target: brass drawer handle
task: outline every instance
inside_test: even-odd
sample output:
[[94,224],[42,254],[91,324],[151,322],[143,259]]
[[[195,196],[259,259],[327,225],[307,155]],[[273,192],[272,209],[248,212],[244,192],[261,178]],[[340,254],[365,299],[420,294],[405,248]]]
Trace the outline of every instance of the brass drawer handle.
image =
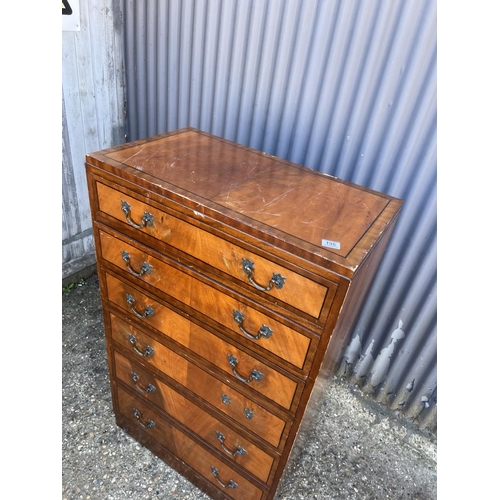
[[133,296],[130,294],[126,294],[126,300],[128,304],[129,304],[132,311],[136,316],[142,319],[146,318],[147,317],[153,316],[154,312],[154,309],[150,306],[146,306],[143,313],[142,314],[137,311],[134,307],[135,300]]
[[268,338],[272,335],[273,331],[267,325],[263,324],[256,335],[253,335],[245,330],[242,324],[245,318],[243,314],[239,310],[234,310],[233,313],[234,320],[238,323],[240,331],[249,338],[254,340],[258,340],[262,337],[264,338]]
[[155,423],[150,418],[149,420],[145,422],[142,418],[140,411],[135,408],[133,408],[134,417],[136,418],[141,426],[146,429],[154,428],[155,427]]
[[156,391],[156,387],[150,383],[149,383],[147,387],[145,387],[141,384],[139,384],[139,376],[134,372],[132,372],[131,375],[133,381],[136,388],[140,393],[145,394],[152,392],[151,393]]
[[124,213],[129,224],[133,227],[137,229],[143,229],[146,225],[150,227],[153,225],[154,220],[154,216],[149,212],[145,211],[143,216],[141,225],[136,224],[130,217],[131,212],[131,208],[130,204],[122,200],[121,204],[121,208]]
[[219,479],[218,474],[219,476],[219,471],[216,467],[212,466],[211,465],[212,473],[217,481],[220,485],[221,487],[226,488],[235,488],[239,485],[232,480],[231,480],[226,484],[225,484]]
[[226,447],[224,442],[225,438],[224,434],[218,431],[216,431],[217,438],[221,444],[222,449],[229,455],[230,455],[234,457],[238,455],[242,455],[246,453],[246,450],[240,446],[236,447],[235,451],[231,451],[230,449]]
[[149,357],[153,356],[154,352],[154,349],[150,346],[148,344],[144,352],[141,352],[136,346],[137,340],[135,336],[131,334],[129,334],[129,341],[132,345],[134,349],[135,352],[142,357]]
[[146,274],[147,275],[151,273],[153,268],[152,267],[149,263],[145,262],[143,264],[139,273],[133,270],[130,265],[130,256],[127,251],[122,251],[122,258],[125,262],[128,270],[133,276],[137,277],[141,277]]
[[273,275],[269,282],[269,286],[265,287],[255,282],[253,278],[254,268],[254,263],[250,259],[244,258],[242,260],[243,270],[247,275],[250,282],[257,290],[262,291],[267,291],[271,290],[274,285],[277,289],[281,289],[284,286],[286,278],[281,275],[277,273],[273,273]]
[[232,371],[236,378],[241,381],[247,383],[251,383],[253,379],[258,382],[262,380],[264,376],[259,370],[253,369],[253,370],[248,378],[243,377],[237,372],[236,367],[238,363],[238,359],[234,356],[230,354],[227,354],[228,361],[232,368]]

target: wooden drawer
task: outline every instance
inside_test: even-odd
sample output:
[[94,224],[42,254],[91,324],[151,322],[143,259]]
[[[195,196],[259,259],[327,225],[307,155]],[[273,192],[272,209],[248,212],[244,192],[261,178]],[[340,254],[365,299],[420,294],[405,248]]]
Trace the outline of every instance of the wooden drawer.
[[[259,287],[273,286],[267,293],[270,300],[276,298],[315,318],[319,318],[328,289],[324,286],[277,264],[229,242],[142,201],[138,195],[130,193],[124,188],[119,187],[122,191],[112,188],[100,182],[96,182],[99,210],[133,227],[134,223],[140,240],[140,233],[145,233],[174,247],[249,285],[249,275],[244,272],[243,259],[248,259],[254,264],[252,278]],[[285,279],[281,288],[277,277],[278,285],[271,281],[275,274]],[[144,214],[150,214],[151,225],[143,222]],[[123,212],[122,203],[127,203],[131,210]]]
[[[129,273],[132,278],[136,277],[163,292],[232,330],[245,338],[249,338],[260,347],[269,351],[302,370],[307,357],[312,355],[317,343],[312,343],[309,337],[248,306],[244,303],[199,280],[183,271],[151,256],[151,250],[141,246],[129,243],[112,233],[100,230],[99,235],[102,258]],[[122,257],[126,251],[127,261]]]
[[274,458],[227,425],[211,415],[164,383],[150,373],[119,353],[114,350],[114,358],[116,377],[156,405],[199,436],[208,443],[247,470],[265,483],[271,479],[270,474],[273,467]]
[[118,412],[139,427],[192,468],[211,482],[223,490],[225,494],[237,500],[260,500],[264,492],[225,463],[210,453],[203,447],[164,419],[147,405],[135,399],[125,391],[118,388],[117,393],[117,400]]
[[288,410],[295,408],[296,404],[291,405],[300,395],[304,385],[282,374],[265,363],[246,353],[240,348],[224,340],[180,315],[129,285],[106,272],[106,280],[108,299],[117,306],[137,317],[149,327],[153,327],[162,333],[231,375],[235,381],[241,382],[246,387],[257,391]]
[[274,446],[278,447],[288,428],[287,422],[264,408],[260,405],[224,383],[146,334],[113,314],[110,314],[112,337],[116,342],[127,349],[131,358],[148,363],[210,404]]

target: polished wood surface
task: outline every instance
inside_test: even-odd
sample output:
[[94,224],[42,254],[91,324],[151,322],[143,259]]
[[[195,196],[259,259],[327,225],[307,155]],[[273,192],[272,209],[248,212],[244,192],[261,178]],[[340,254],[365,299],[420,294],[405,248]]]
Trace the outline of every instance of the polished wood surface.
[[130,225],[121,207],[123,200],[131,206],[129,218],[140,226],[144,213],[153,215],[153,223],[136,230],[150,235],[224,272],[246,284],[250,283],[248,277],[242,267],[243,258],[251,260],[255,269],[253,279],[260,286],[267,287],[274,274],[278,274],[284,278],[284,285],[280,288],[273,286],[264,297],[270,298],[274,297],[316,318],[320,316],[327,291],[326,287],[258,255],[242,248],[182,220],[138,199],[138,194],[126,196],[121,192],[102,183],[97,183],[97,189],[100,211]]
[[212,470],[212,466],[216,468],[218,472],[217,476],[226,486],[232,481],[237,485],[233,488],[229,488],[224,492],[236,500],[258,500],[262,498],[263,492],[257,487],[225,463],[210,453],[175,427],[163,419],[160,414],[136,399],[123,390],[118,389],[118,397],[117,404],[119,411],[135,424],[142,427],[160,443],[166,447],[202,475],[215,484],[219,484]]
[[234,311],[238,311],[244,316],[243,327],[250,335],[257,337],[262,327],[267,326],[272,330],[272,334],[267,338],[263,336],[254,341],[262,348],[268,350],[299,368],[303,367],[311,342],[310,338],[278,321],[250,307],[241,301],[228,295],[188,274],[184,270],[169,265],[121,239],[105,231],[101,231],[99,237],[103,259],[116,266],[128,271],[127,264],[122,257],[122,252],[126,251],[130,256],[130,267],[134,272],[139,273],[144,263],[151,265],[151,272],[142,276],[142,281],[155,287],[181,302],[212,318],[226,327],[243,336],[238,323],[234,317]]
[[[143,332],[124,321],[112,315],[111,319],[113,340],[127,350],[131,358],[138,361],[143,360],[209,403],[213,406],[273,445],[278,448],[282,439],[286,436],[286,421],[263,407],[230,386],[224,383]],[[131,335],[136,339],[134,343],[129,340]],[[153,351],[152,355],[147,355],[148,351]]]
[[[296,246],[296,254],[310,257],[313,261],[330,260],[332,269],[337,269],[339,264],[349,276],[354,273],[392,218],[397,215],[401,207],[400,200],[343,181],[193,129],[185,129],[125,145],[87,156],[87,163],[98,166],[107,165],[109,171],[128,179],[137,178],[150,189],[169,193],[170,197],[182,199],[202,216],[207,211],[221,213],[239,227],[246,227],[266,241],[273,240],[274,245],[289,250]],[[324,240],[339,243],[339,249],[323,245]]]
[[[237,146],[190,131],[186,131],[167,138],[162,138],[109,154],[109,157],[125,165],[141,170],[160,180],[168,179],[170,183],[203,198],[217,202],[255,220],[318,246],[324,239],[340,242],[340,249],[328,249],[345,258],[388,203],[385,197],[338,182],[332,182],[328,177],[316,175],[261,154],[244,152]],[[325,199],[331,201],[326,206]]]
[[216,500],[273,500],[292,450],[301,447],[300,430],[309,426],[332,371],[336,368],[383,255],[401,208],[401,200],[314,171],[191,128],[187,128],[86,155],[86,165],[106,334],[111,387],[117,424]]
[[[152,315],[144,318],[145,323],[163,333],[192,352],[202,357],[231,376],[231,380],[245,389],[249,389],[265,396],[288,410],[292,408],[293,401],[300,396],[302,385],[301,381],[281,373],[267,363],[262,361],[242,350],[241,346],[232,344],[169,309],[153,299],[149,298],[121,280],[106,273],[106,280],[109,300],[127,312],[142,315],[148,307],[155,311]],[[258,380],[249,376],[255,370],[262,374],[262,379]],[[228,356],[233,356],[238,362],[236,367],[230,364]],[[235,370],[239,377],[250,381],[242,383],[235,374]],[[130,297],[134,299],[130,304]]]
[[235,431],[217,418],[208,413],[136,363],[115,351],[114,358],[117,378],[132,388],[137,397],[145,397],[166,413],[197,434],[216,449],[221,451],[233,461],[246,469],[264,482],[268,482],[275,458]]

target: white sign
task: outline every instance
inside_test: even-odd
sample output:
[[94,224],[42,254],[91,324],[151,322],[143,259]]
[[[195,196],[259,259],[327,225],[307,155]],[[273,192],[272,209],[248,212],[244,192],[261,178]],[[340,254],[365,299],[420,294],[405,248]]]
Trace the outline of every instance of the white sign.
[[80,8],[79,4],[80,0],[62,0],[62,31],[80,31]]

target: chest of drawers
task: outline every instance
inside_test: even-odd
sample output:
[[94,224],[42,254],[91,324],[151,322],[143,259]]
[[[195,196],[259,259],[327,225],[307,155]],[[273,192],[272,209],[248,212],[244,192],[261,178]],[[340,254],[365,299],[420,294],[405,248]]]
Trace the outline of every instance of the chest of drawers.
[[274,497],[292,450],[298,448],[303,431],[314,412],[314,401],[321,400],[322,382],[336,365],[390,237],[402,204],[398,199],[357,186],[191,128],[187,128],[86,155],[86,166],[101,291],[113,403],[117,424],[214,499],[269,500]]

